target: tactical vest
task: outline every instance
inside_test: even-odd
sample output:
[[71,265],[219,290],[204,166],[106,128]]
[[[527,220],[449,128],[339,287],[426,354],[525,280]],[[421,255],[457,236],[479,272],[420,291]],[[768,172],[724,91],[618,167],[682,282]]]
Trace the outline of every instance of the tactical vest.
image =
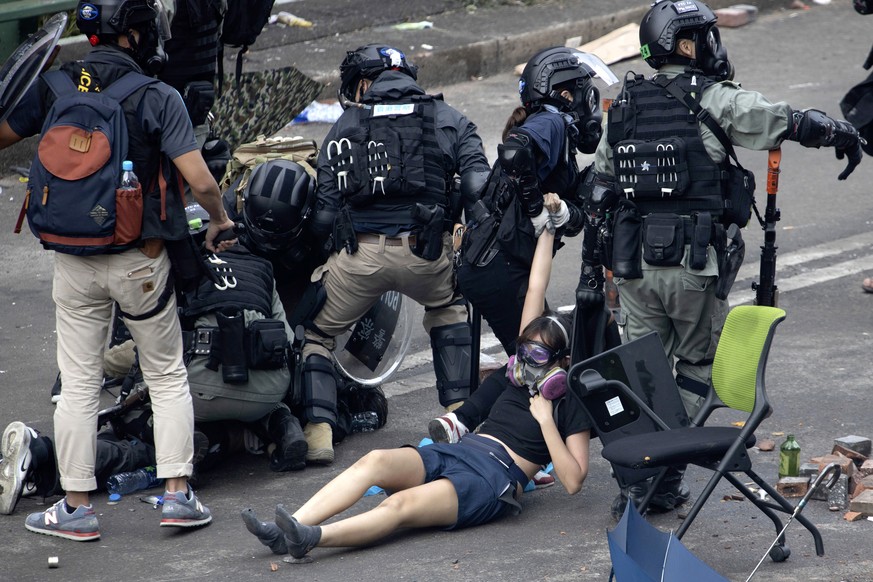
[[[445,206],[447,202],[447,170],[436,135],[436,117],[435,96],[423,95],[384,103],[377,102],[366,108],[346,111],[357,118],[348,119],[348,127],[361,128],[346,138],[327,142],[327,157],[337,179],[339,189],[351,207],[356,221],[390,224],[407,224],[411,222],[409,209],[417,203],[428,205],[439,204]],[[340,177],[339,173],[346,169],[347,173]]]
[[634,202],[642,215],[655,212],[688,215],[694,212],[709,212],[716,220],[723,213],[727,174],[724,165],[714,162],[707,153],[701,135],[699,121],[686,105],[671,96],[664,88],[667,83],[676,82],[683,91],[699,96],[715,82],[705,77],[688,72],[671,79],[664,77],[649,80],[640,75],[626,81],[622,94],[609,109],[607,141],[613,149],[615,174],[618,191]]
[[257,256],[240,247],[233,247],[217,255],[226,262],[230,270],[229,274],[235,278],[236,286],[220,290],[209,280],[205,280],[195,292],[186,295],[186,306],[182,309],[181,318],[184,329],[190,329],[198,317],[206,313],[220,311],[225,308],[254,310],[269,318],[272,314],[272,296],[274,284],[272,265],[268,260]]

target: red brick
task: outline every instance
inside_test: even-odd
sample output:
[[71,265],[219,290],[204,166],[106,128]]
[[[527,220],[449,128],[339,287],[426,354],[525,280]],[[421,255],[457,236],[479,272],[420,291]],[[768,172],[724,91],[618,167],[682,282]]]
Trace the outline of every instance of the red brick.
[[857,497],[851,500],[849,507],[850,512],[851,511],[862,513],[868,515],[873,515],[873,490],[866,490]]
[[844,520],[851,522],[857,521],[863,518],[865,514],[858,512],[848,511],[844,516]]
[[843,474],[850,478],[853,476],[856,468],[852,460],[844,455],[837,453],[812,458],[811,462],[819,464],[820,472],[829,464],[833,462],[839,465]]
[[717,25],[722,28],[739,27],[748,24],[756,19],[757,15],[757,7],[748,5],[737,5],[726,8],[714,10],[718,18]]
[[809,488],[809,478],[805,477],[783,477],[778,482],[776,486],[777,491],[787,498],[798,497],[803,497],[807,492]]

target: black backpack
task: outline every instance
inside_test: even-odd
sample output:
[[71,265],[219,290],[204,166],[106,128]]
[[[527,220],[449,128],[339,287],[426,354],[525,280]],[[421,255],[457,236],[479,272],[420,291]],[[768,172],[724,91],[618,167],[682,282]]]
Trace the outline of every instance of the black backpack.
[[221,92],[223,79],[223,45],[240,48],[237,57],[235,75],[237,87],[240,82],[242,71],[242,61],[243,55],[256,40],[269,20],[275,0],[228,0],[226,12],[223,19],[220,35],[220,43],[218,60],[219,66],[219,93]]

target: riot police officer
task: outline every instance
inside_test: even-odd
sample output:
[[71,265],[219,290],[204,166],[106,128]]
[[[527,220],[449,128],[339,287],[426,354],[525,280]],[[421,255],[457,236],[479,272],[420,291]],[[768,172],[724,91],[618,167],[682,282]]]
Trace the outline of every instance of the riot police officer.
[[323,305],[315,308],[306,329],[304,384],[310,463],[333,462],[331,427],[336,421],[337,384],[330,359],[336,336],[351,327],[386,291],[396,290],[425,306],[423,325],[431,338],[440,404],[449,408],[469,396],[471,338],[465,301],[454,292],[449,229],[455,210],[448,194],[455,175],[460,175],[461,195],[473,199],[487,176],[488,164],[475,125],[437,96],[428,95],[416,82],[417,70],[399,49],[372,43],[349,52],[341,64],[339,98],[346,110],[327,134],[319,153],[316,206],[311,231],[331,249],[327,263],[314,271],[310,280],[322,289]]
[[[789,139],[807,147],[834,146],[838,157],[848,156],[849,165],[838,178],[845,179],[862,158],[857,131],[848,122],[835,120],[816,110],[796,110],[784,102],[772,103],[757,92],[747,91],[731,81],[734,70],[721,39],[713,10],[698,0],[656,2],[642,20],[640,31],[641,55],[657,71],[652,78],[631,74],[609,111],[607,129],[595,155],[596,176],[589,193],[589,213],[596,224],[608,209],[613,213],[610,252],[585,249],[576,303],[602,301],[603,283],[601,259],[612,266],[626,319],[625,339],[629,341],[656,330],[671,361],[675,361],[676,380],[689,415],[695,414],[710,385],[712,360],[728,308],[725,288],[719,289],[719,266],[716,250],[725,240],[725,229],[731,225],[745,226],[750,212],[749,173],[730,164],[734,145],[756,150],[772,149]],[[686,501],[691,494],[678,471],[667,478],[649,506],[666,511]],[[614,515],[623,510],[625,491],[613,506]],[[634,498],[645,494],[645,485],[630,492]]]
[[[599,92],[593,80],[598,77],[609,85],[618,81],[609,69],[598,57],[565,47],[553,47],[538,52],[527,63],[519,81],[519,93],[522,105],[514,110],[507,123],[502,142],[498,147],[498,158],[480,202],[471,214],[476,225],[465,234],[463,261],[458,272],[459,285],[466,298],[480,310],[509,356],[514,353],[536,238],[549,221],[557,229],[555,251],[562,246],[561,236],[574,236],[580,232],[583,220],[574,198],[581,174],[576,161],[576,152],[593,153],[602,134]],[[561,199],[560,206],[551,219],[543,204],[546,193],[556,193]]]
[[[520,106],[512,112],[504,130],[503,141],[498,147],[498,156],[481,199],[468,215],[468,228],[462,243],[462,260],[458,270],[459,287],[467,300],[479,310],[501,343],[508,356],[514,355],[537,237],[546,227],[555,231],[554,253],[562,246],[561,237],[578,235],[584,222],[575,194],[587,170],[578,169],[576,152],[593,153],[602,134],[599,92],[594,80],[599,79],[609,85],[618,81],[608,67],[596,56],[565,47],[552,47],[537,52],[527,63],[519,81]],[[484,383],[471,399],[458,408],[431,421],[429,430],[433,440],[454,442],[484,420],[503,388],[503,383]]]

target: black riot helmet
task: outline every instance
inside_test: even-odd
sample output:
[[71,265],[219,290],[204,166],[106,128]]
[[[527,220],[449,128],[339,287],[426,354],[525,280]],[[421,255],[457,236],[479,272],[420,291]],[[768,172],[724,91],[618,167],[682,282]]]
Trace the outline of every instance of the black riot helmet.
[[243,220],[245,231],[242,236],[244,244],[252,251],[263,256],[274,256],[292,251],[304,231],[305,222],[310,215],[315,201],[315,181],[299,163],[283,159],[274,159],[256,166],[252,172],[243,193]]
[[357,85],[360,80],[365,79],[373,80],[385,70],[396,70],[404,72],[414,80],[417,80],[417,67],[408,61],[402,51],[385,45],[377,44],[371,44],[359,47],[353,51],[349,51],[340,65],[340,77],[341,83],[338,92],[338,98],[345,108],[346,104],[355,101]]
[[[647,63],[654,68],[658,68],[667,63],[689,64],[716,80],[729,80],[733,78],[734,69],[728,58],[727,51],[721,42],[720,33],[716,25],[717,15],[705,4],[697,0],[657,0],[642,20],[639,33],[641,55]],[[675,52],[680,38],[686,38],[694,41],[696,50],[696,58],[692,60],[677,56]]]
[[[519,92],[522,103],[528,113],[534,112],[549,104],[568,116],[568,127],[575,146],[583,153],[593,153],[600,141],[602,114],[599,101],[599,91],[592,79],[599,78],[609,85],[617,82],[617,78],[603,61],[593,55],[568,47],[554,47],[540,51],[528,61],[519,80]],[[573,95],[572,100],[560,95],[565,89]]]
[[[157,74],[166,62],[167,56],[163,48],[164,42],[170,38],[170,25],[160,0],[96,0],[91,2],[79,1],[76,12],[76,19],[79,30],[88,37],[93,47],[100,43],[114,44],[116,36],[126,36],[131,48],[126,49],[142,68],[149,73]],[[130,32],[131,28],[139,32],[139,40],[134,39]]]

